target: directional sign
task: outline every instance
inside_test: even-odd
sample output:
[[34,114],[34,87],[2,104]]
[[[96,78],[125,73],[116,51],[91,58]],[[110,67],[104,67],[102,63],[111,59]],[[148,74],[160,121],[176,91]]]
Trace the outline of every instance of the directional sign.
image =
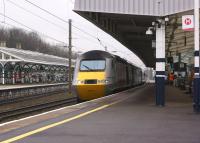
[[185,31],[193,31],[194,29],[194,16],[192,15],[184,15],[186,16],[182,16],[182,29]]

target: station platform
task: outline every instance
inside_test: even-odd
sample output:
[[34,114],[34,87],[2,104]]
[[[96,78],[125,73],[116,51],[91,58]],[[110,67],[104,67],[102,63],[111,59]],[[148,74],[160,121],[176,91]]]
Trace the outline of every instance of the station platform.
[[199,126],[200,116],[194,113],[192,107],[192,99],[189,95],[174,87],[166,86],[166,107],[159,107],[155,106],[154,95],[155,87],[153,84],[149,84],[136,88],[99,99],[67,107],[46,113],[12,122],[6,123],[0,125],[0,143],[7,143],[11,142],[22,143],[61,143],[65,142],[74,143],[199,143],[200,141],[200,135],[199,137],[200,130]]

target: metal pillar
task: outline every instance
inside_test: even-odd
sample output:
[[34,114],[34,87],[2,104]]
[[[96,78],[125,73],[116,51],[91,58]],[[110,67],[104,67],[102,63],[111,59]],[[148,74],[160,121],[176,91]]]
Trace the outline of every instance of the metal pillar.
[[164,106],[165,104],[165,21],[161,19],[159,19],[156,25],[156,75],[155,79],[156,85],[156,105],[159,106]]
[[15,72],[13,70],[12,77],[12,84],[15,84]]
[[72,53],[72,21],[73,20],[69,19],[69,95],[73,94],[72,93],[72,69],[71,65]]
[[194,77],[195,75],[194,80],[194,93],[193,106],[194,112],[200,113],[200,78],[199,71],[200,73],[199,66],[199,0],[194,0],[194,7],[195,23],[195,34],[194,32],[195,38],[194,36],[195,40],[194,57],[194,74],[195,72]]
[[[5,82],[5,62],[1,63],[2,65],[2,83],[4,86]],[[2,59],[5,60],[5,55],[6,54],[2,53]]]
[[4,86],[5,82],[5,67],[6,66],[2,65],[2,83]]

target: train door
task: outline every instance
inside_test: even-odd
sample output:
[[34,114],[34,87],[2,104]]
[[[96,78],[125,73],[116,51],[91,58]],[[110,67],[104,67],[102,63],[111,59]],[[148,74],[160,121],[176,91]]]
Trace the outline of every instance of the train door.
[[127,64],[126,67],[126,85],[129,86],[129,68]]
[[134,67],[131,67],[131,73],[132,77],[131,82],[131,86],[134,86]]

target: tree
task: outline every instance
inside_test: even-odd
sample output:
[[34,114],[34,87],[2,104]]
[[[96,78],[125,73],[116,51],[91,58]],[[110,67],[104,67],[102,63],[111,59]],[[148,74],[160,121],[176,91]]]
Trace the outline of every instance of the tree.
[[[21,48],[25,50],[36,51],[38,52],[61,57],[66,58],[68,57],[68,51],[63,48],[58,47],[60,46],[52,45],[50,44],[41,38],[37,33],[33,32],[27,32],[23,30],[18,28],[14,28],[10,29],[0,28],[0,41],[6,41],[7,43],[7,47],[12,48],[16,48],[16,44],[19,43],[21,43]],[[75,54],[74,53],[71,57],[76,58]]]

